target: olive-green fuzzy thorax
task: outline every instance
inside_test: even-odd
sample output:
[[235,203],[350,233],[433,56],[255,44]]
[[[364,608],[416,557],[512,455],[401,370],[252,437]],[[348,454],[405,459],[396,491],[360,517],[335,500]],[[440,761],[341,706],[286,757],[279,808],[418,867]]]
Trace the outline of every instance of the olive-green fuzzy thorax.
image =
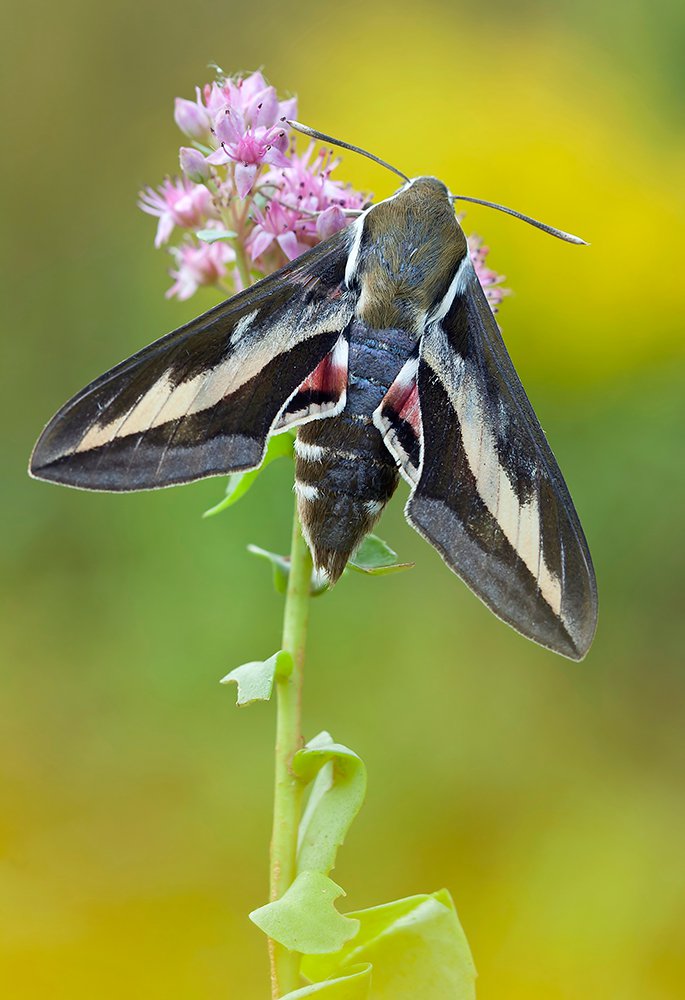
[[435,178],[423,177],[416,179],[390,199],[373,207],[365,218],[356,276],[360,291],[357,313],[360,319],[377,329],[397,327],[421,332],[426,315],[444,297],[459,264],[467,252],[466,239],[456,219],[446,186]]

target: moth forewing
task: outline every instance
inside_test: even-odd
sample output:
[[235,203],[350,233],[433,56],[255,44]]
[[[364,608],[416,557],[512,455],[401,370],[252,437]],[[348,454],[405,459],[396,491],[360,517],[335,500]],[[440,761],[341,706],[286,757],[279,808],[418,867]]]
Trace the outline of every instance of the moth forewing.
[[[261,462],[270,432],[335,411],[344,392],[345,332],[354,312],[354,298],[343,281],[351,234],[344,230],[269,277],[151,345],[91,383],[60,410],[43,431],[31,458],[30,471],[35,477],[85,489],[123,491],[156,488],[204,477],[255,468]],[[322,387],[329,395],[312,394],[312,378],[317,377],[319,391],[324,374],[334,371],[336,380]],[[295,414],[287,411],[294,400],[299,408]]]
[[510,360],[495,321],[471,264],[462,264],[448,308],[436,311],[421,340],[421,358],[417,378],[423,430],[422,473],[407,506],[407,519],[437,548],[447,563],[498,616],[532,640],[577,660],[585,655],[594,635],[597,615],[596,583],[589,552],[575,509],[556,462]]

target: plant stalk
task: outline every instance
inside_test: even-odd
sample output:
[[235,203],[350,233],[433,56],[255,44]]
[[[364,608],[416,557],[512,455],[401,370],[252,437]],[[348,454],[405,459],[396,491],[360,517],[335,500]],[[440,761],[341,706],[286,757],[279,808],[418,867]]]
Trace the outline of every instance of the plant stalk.
[[[236,254],[236,263],[242,284],[243,290],[249,287],[253,282],[250,271],[250,267],[244,245],[244,238],[240,235],[235,239],[231,240],[231,244]],[[233,218],[229,218],[227,221],[235,225],[236,221],[234,214]]]
[[[251,202],[247,198],[243,214],[238,213],[236,199],[231,199],[231,209],[229,217],[231,224],[228,228],[233,228],[238,236],[231,242],[236,253],[236,263],[244,291],[252,284],[252,278],[250,272],[250,265],[248,261],[245,247],[246,243],[245,224],[249,211]],[[233,172],[233,181],[235,185],[235,166]]]
[[[273,824],[270,855],[270,901],[280,898],[293,882],[296,874],[296,860],[299,822],[301,815],[303,786],[291,771],[292,758],[303,743],[301,717],[303,671],[311,586],[312,558],[301,531],[296,504],[293,521],[290,572],[284,610],[282,648],[291,654],[294,666],[289,677],[276,677],[277,725],[275,755],[275,780]],[[272,992],[274,1000],[297,988],[299,984],[299,955],[270,939],[269,944]]]

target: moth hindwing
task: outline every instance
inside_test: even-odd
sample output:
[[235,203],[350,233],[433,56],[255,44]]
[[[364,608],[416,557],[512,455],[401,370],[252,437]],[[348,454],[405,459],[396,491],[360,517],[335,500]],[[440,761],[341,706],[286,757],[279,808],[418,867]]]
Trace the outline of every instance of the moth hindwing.
[[272,275],[115,367],[74,397],[49,423],[34,449],[30,471],[37,477],[86,489],[129,490],[153,488],[258,466],[270,434],[297,424],[296,485],[301,522],[318,568],[335,580],[392,495],[400,472],[411,486],[406,518],[493,612],[524,635],[564,655],[580,659],[588,650],[596,626],[597,596],[592,563],[580,524],[561,473],[512,365],[475,272],[446,187],[434,178],[418,178],[404,185],[394,196],[366,210],[355,223]]

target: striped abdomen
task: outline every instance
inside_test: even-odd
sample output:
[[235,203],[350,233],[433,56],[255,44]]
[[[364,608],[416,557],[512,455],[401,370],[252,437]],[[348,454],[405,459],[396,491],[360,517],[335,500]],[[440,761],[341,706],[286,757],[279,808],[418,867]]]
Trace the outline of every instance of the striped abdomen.
[[374,524],[399,483],[397,467],[371,417],[416,344],[410,334],[397,330],[372,330],[359,320],[354,320],[350,331],[347,399],[344,410],[337,416],[309,422],[299,428],[296,444],[296,486],[299,514],[317,568],[324,571],[332,582],[340,576],[351,554]]

